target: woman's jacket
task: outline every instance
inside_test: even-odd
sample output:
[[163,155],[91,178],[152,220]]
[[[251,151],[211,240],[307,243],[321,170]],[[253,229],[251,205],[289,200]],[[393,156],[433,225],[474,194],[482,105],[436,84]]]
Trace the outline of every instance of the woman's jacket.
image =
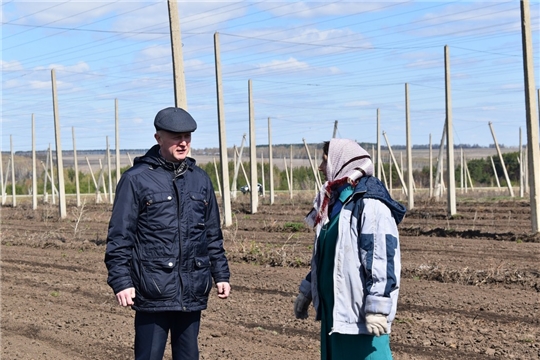
[[[333,280],[334,287],[333,332],[345,334],[370,334],[365,325],[365,313],[379,313],[387,316],[389,333],[396,312],[400,281],[401,264],[399,238],[397,227],[405,215],[405,207],[391,198],[385,187],[376,177],[368,176],[360,179],[352,194],[345,202],[339,214],[338,233],[334,263]],[[317,239],[323,224],[317,227],[315,244],[310,273],[300,284],[300,291],[309,298],[313,298],[313,304],[317,312],[317,318],[320,319],[319,298],[317,291]]]

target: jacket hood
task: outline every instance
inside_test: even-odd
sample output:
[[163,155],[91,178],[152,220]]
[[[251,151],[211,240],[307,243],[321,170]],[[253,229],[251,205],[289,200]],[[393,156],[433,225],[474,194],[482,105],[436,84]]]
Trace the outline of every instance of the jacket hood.
[[403,219],[405,215],[406,211],[406,207],[392,198],[384,185],[378,178],[371,176],[361,178],[356,187],[355,188],[355,194],[360,193],[364,193],[363,198],[372,198],[377,199],[383,202],[390,210],[397,224],[399,224]]

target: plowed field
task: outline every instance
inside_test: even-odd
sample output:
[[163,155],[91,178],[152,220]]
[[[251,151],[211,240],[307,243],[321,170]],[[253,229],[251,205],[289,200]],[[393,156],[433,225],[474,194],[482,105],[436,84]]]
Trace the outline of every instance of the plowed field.
[[[540,237],[531,235],[529,204],[524,200],[487,201],[458,199],[458,216],[447,218],[444,203],[417,201],[400,226],[403,270],[397,318],[392,328],[391,343],[395,359],[540,359]],[[88,359],[129,359],[133,357],[133,311],[118,306],[106,281],[106,271],[103,260],[107,227],[111,206],[90,204],[89,200],[82,209],[69,205],[67,219],[59,219],[57,207],[42,204],[35,211],[25,202],[14,208],[5,205],[1,211],[1,359],[16,359],[65,360]],[[319,324],[311,317],[306,320],[295,320],[292,309],[300,280],[307,274],[314,233],[302,226],[302,220],[310,205],[309,200],[281,198],[272,207],[263,198],[256,214],[249,214],[248,196],[241,195],[233,205],[233,225],[224,230],[226,251],[230,260],[232,293],[229,299],[221,300],[212,294],[208,310],[204,311],[200,336],[201,359],[292,359],[317,359],[319,355]],[[165,358],[171,358],[168,349]]]

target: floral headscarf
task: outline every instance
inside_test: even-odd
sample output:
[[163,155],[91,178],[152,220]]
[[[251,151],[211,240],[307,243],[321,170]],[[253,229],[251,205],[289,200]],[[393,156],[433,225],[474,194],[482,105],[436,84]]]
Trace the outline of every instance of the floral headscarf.
[[314,199],[313,208],[306,217],[305,221],[312,227],[321,223],[324,224],[328,217],[328,205],[332,200],[332,194],[337,188],[346,183],[355,185],[361,177],[373,175],[373,165],[369,153],[353,140],[347,139],[331,139],[329,145],[326,172],[327,180],[322,186],[319,192]]

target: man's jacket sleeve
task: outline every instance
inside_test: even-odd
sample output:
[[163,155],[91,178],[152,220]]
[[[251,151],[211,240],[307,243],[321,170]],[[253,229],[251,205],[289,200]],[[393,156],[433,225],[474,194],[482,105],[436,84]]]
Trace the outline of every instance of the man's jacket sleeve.
[[108,277],[107,282],[111,287],[115,294],[123,290],[133,286],[130,274],[131,266],[132,252],[136,239],[136,234],[138,210],[138,200],[131,176],[124,175],[120,180],[117,186],[113,208],[108,230],[105,261],[108,271]]
[[224,282],[229,282],[230,278],[230,272],[223,245],[223,237],[221,229],[219,210],[213,187],[210,181],[208,179],[208,196],[207,200],[208,204],[208,208],[206,221],[207,227],[206,233],[208,244],[208,252],[210,259],[212,276],[215,283]]

